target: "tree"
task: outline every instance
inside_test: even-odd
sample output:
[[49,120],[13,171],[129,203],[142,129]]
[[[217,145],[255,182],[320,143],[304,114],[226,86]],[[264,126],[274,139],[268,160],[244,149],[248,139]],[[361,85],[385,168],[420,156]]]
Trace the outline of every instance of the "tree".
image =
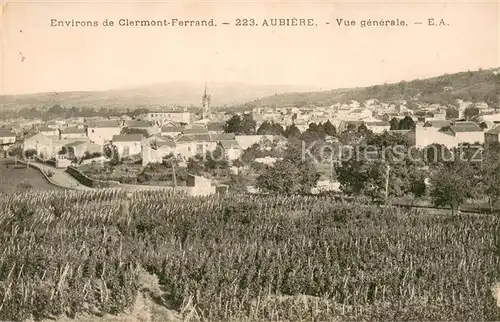
[[280,124],[272,122],[266,121],[261,124],[257,131],[257,134],[262,135],[283,135],[284,131],[283,127]]
[[277,161],[271,166],[265,166],[263,170],[257,179],[257,187],[263,191],[287,195],[298,194],[305,194],[310,193],[312,188],[315,187],[320,176],[313,161],[306,156],[302,157],[302,145],[300,140],[294,140],[288,147],[284,154],[284,158]]
[[318,141],[322,141],[326,138],[326,133],[323,126],[320,124],[318,125],[314,123],[310,123],[312,124],[309,124],[309,128],[301,134],[301,138],[304,142],[308,143]]
[[249,165],[258,157],[260,145],[257,143],[254,144],[245,150],[244,150],[242,154],[241,159],[243,163]]
[[203,171],[203,156],[197,155],[188,159],[187,164],[188,173],[194,175],[201,175]]
[[469,106],[471,107],[467,107],[464,112],[464,117],[468,120],[474,120],[478,118],[479,116],[479,110],[478,108],[474,106]]
[[62,116],[64,112],[64,108],[63,108],[59,105],[57,104],[53,106],[47,111],[47,113],[59,116]]
[[450,206],[453,215],[460,210],[460,206],[471,196],[471,192],[474,185],[471,179],[473,176],[467,163],[457,161],[441,166],[440,168],[431,178],[432,189],[430,194],[433,201],[436,206]]
[[357,132],[362,136],[365,137],[373,133],[372,132],[372,131],[368,129],[368,128],[365,123],[363,123],[357,128]]
[[327,120],[323,125],[324,131],[327,135],[332,136],[336,136],[337,132],[335,126],[329,121],[331,120]]
[[256,123],[251,114],[244,114],[243,116],[237,115],[233,115],[231,119],[226,122],[224,129],[226,133],[233,133],[239,135],[248,135],[255,134]]
[[118,152],[118,148],[114,145],[109,144],[104,147],[104,154],[109,160],[110,158],[110,165],[115,166],[119,164],[120,162],[120,157]]
[[444,145],[439,144],[435,143],[428,146],[423,149],[423,155],[425,163],[429,165],[443,164],[445,162],[453,160],[453,153]]
[[493,211],[494,204],[500,201],[500,153],[494,150],[490,150],[484,155],[483,165],[481,173],[481,181],[484,191],[485,195],[488,197],[490,209]]
[[142,137],[148,137],[149,135],[147,131],[148,130],[143,129],[133,128],[124,127],[121,132],[123,134],[140,134],[144,136]]
[[234,174],[230,176],[229,187],[229,191],[237,193],[247,193],[248,177],[241,172],[235,175]]
[[399,120],[395,117],[393,117],[390,122],[390,130],[399,130]]
[[24,150],[24,154],[25,158],[29,158],[28,159],[32,157],[37,155],[38,153],[36,149],[29,149],[25,151]]
[[267,166],[261,175],[257,179],[257,187],[265,192],[273,192],[279,194],[289,195],[296,194],[305,194],[310,193],[312,188],[316,185],[319,175],[313,163],[309,161],[303,161],[296,163],[291,160],[283,159],[284,160],[279,160],[273,165]]
[[415,123],[411,117],[409,116],[404,117],[399,123],[399,130],[411,130],[415,127]]
[[217,146],[215,150],[213,151],[207,151],[206,155],[206,159],[204,163],[204,166],[206,170],[213,172],[218,176],[220,174],[220,170],[227,170],[229,167],[229,162],[224,153],[224,151],[221,146]]
[[446,109],[446,119],[458,119],[460,114],[459,110],[457,108],[453,107],[450,107]]
[[294,124],[288,125],[284,132],[284,136],[289,139],[290,138],[295,138],[300,137],[301,133],[297,126]]

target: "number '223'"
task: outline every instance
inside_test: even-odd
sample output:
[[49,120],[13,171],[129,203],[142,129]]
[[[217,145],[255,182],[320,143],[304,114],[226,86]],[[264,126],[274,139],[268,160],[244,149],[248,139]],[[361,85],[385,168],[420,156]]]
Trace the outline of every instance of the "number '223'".
[[236,19],[236,26],[256,26],[255,20],[253,19]]

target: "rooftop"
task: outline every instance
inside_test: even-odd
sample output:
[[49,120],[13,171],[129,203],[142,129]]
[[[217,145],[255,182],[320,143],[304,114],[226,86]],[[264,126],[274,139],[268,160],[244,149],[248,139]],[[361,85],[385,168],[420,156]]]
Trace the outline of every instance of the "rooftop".
[[68,128],[61,130],[61,133],[64,134],[78,134],[85,133],[85,129],[81,128],[76,128],[72,127],[74,128]]
[[111,120],[105,120],[101,121],[96,121],[89,123],[88,127],[91,128],[118,128],[120,127],[120,123],[119,121]]
[[178,132],[182,132],[184,129],[184,127],[180,126],[165,126],[161,128],[161,132],[167,133]]
[[43,126],[45,127],[40,127],[38,130],[41,132],[50,132],[57,131],[57,129],[47,127]]
[[145,127],[145,128],[153,126],[151,123],[145,121],[133,120],[128,120],[127,122],[126,120],[124,125],[125,127],[136,128],[141,128]]
[[224,149],[237,148],[239,148],[240,147],[237,141],[235,140],[221,140],[220,143]]
[[476,123],[467,121],[465,122],[457,122],[450,126],[451,130],[456,133],[458,132],[462,133],[463,132],[482,132],[482,129]]
[[119,135],[114,135],[112,139],[112,142],[138,142],[142,141],[143,137],[141,134],[123,134]]
[[381,121],[372,121],[370,122],[365,122],[366,126],[390,126],[390,123],[389,122]]
[[451,122],[447,120],[437,120],[433,121],[429,121],[425,122],[424,127],[428,127],[441,128],[452,125],[451,124]]
[[84,141],[74,141],[72,142],[71,142],[65,145],[65,146],[69,147],[73,147],[77,146],[88,143]]
[[486,132],[486,134],[500,134],[500,125],[497,125],[497,126]]
[[0,137],[16,137],[15,133],[14,133],[11,131],[4,129],[0,129]]

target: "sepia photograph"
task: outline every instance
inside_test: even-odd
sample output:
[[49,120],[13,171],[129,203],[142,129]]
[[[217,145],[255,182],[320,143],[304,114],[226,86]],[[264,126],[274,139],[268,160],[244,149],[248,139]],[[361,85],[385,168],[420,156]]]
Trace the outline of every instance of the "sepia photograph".
[[500,1],[413,1],[222,1],[16,1],[0,0],[0,273],[0,321],[112,322],[125,321],[159,322],[362,321],[500,321]]

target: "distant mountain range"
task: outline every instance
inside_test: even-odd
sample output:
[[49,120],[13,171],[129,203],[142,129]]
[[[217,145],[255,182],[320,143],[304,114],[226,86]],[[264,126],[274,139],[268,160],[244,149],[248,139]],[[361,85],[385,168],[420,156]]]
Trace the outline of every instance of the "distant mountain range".
[[[245,109],[257,106],[323,106],[351,100],[364,101],[368,99],[377,99],[384,102],[392,102],[404,99],[411,102],[435,103],[447,105],[454,104],[457,98],[469,101],[477,101],[481,100],[498,105],[500,94],[500,68],[462,72],[424,79],[358,88],[335,89],[326,91],[310,86],[286,86],[256,85],[240,83],[208,83],[208,91],[212,99],[212,106]],[[59,106],[66,108],[77,107],[134,109],[140,107],[151,108],[174,105],[200,107],[204,88],[204,83],[172,82],[170,83],[117,89],[105,91],[81,91],[0,96],[0,101],[4,111],[13,111],[25,108]]]
[[[204,84],[198,84],[183,82],[173,82],[164,84],[136,87],[123,88],[105,91],[86,91],[56,92],[0,96],[2,107],[6,110],[11,110],[35,107],[50,107],[54,105],[59,105],[66,108],[76,107],[109,108],[123,108],[154,107],[175,105],[200,107],[201,103],[201,98],[204,92]],[[288,92],[297,92],[318,90],[318,88],[303,86],[285,86],[255,85],[240,83],[208,83],[207,90],[212,100],[212,106],[237,105],[266,96]]]

